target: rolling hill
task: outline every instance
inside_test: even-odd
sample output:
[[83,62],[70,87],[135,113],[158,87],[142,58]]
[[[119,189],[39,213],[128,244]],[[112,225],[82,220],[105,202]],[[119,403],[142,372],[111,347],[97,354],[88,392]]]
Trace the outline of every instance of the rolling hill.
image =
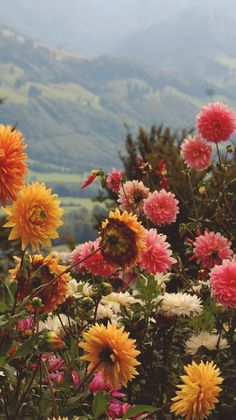
[[[209,101],[209,95],[215,94],[216,99],[224,100],[232,106],[236,103],[232,88],[226,97],[224,86],[214,80],[205,82],[189,77],[183,77],[169,71],[155,69],[130,59],[104,56],[91,59],[50,47],[38,44],[3,26],[0,30],[0,97],[8,98],[0,108],[0,120],[4,123],[17,124],[24,134],[28,145],[28,153],[32,161],[31,166],[34,170],[36,165],[41,171],[50,172],[50,165],[53,165],[51,171],[69,171],[82,173],[96,167],[103,167],[107,170],[119,163],[117,151],[122,149],[126,132],[125,124],[133,131],[141,125],[145,127],[162,123],[170,126],[174,129],[193,125],[196,112],[202,104]],[[218,66],[231,72],[231,80],[234,84],[235,62],[228,56],[218,56]]]

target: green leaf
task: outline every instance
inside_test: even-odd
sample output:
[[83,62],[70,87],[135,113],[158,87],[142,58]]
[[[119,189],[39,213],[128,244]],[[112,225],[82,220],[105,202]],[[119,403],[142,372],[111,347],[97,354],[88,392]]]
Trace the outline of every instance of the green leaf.
[[4,366],[0,368],[2,369],[0,369],[10,381],[15,387],[16,383],[16,376],[15,369],[7,364]]
[[97,392],[93,400],[92,408],[93,416],[94,414],[94,419],[96,420],[103,414],[104,414],[109,404],[110,396],[110,394],[102,390]]
[[9,304],[13,305],[14,303],[14,297],[7,284],[0,278],[0,280],[3,284],[5,288],[6,292],[6,302],[4,303]]
[[38,345],[42,342],[42,337],[44,340],[45,332],[46,331],[42,331],[38,333],[36,333],[34,334],[21,345],[11,359],[14,359],[23,357],[35,351]]
[[148,405],[135,405],[135,406],[130,408],[122,418],[122,420],[124,420],[128,419],[133,416],[140,414],[149,413],[153,413],[157,411],[158,409],[155,407]]

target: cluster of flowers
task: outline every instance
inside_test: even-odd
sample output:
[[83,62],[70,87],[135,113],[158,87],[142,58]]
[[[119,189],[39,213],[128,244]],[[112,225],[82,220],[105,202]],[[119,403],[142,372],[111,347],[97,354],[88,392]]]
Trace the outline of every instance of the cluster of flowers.
[[[205,310],[204,295],[223,311],[236,309],[236,261],[234,257],[232,243],[225,232],[216,232],[207,228],[197,229],[193,239],[186,238],[191,254],[186,261],[194,266],[192,273],[197,272],[197,278],[195,282],[185,277],[185,268],[179,255],[172,252],[173,241],[168,241],[166,227],[175,223],[181,210],[181,200],[172,192],[165,163],[161,164],[159,188],[155,189],[139,180],[126,181],[121,171],[114,168],[106,177],[101,170],[94,170],[84,183],[83,188],[87,187],[95,178],[102,176],[103,185],[117,196],[117,207],[110,211],[106,220],[102,223],[96,240],[77,245],[71,253],[60,255],[53,251],[46,255],[39,254],[40,247],[51,247],[51,240],[57,238],[63,212],[57,196],[43,184],[36,182],[28,185],[25,181],[27,170],[24,140],[21,133],[9,126],[0,125],[0,197],[7,219],[4,227],[10,229],[9,240],[20,240],[22,253],[11,273],[5,287],[15,292],[9,308],[3,305],[0,339],[2,344],[11,342],[3,359],[15,378],[17,400],[14,414],[15,418],[25,410],[25,402],[30,393],[36,398],[34,390],[38,386],[40,397],[42,388],[50,390],[51,404],[48,415],[60,420],[59,414],[82,415],[95,415],[99,398],[103,400],[104,410],[100,413],[113,420],[121,418],[127,413],[134,418],[147,418],[150,407],[142,408],[137,417],[138,410],[132,415],[133,407],[123,388],[139,374],[140,356],[151,328],[158,328],[163,318],[174,327],[186,319],[200,319]],[[186,366],[180,367],[186,371],[175,395],[161,410],[189,419],[201,420],[209,415],[217,403],[223,380],[219,367],[211,360],[198,360],[198,351],[202,346],[210,351],[227,351],[229,343],[224,334],[224,322],[219,329],[191,331],[184,343],[185,356],[191,358]],[[197,134],[184,140],[180,153],[188,169],[200,171],[208,170],[213,163],[213,150],[210,142],[217,143],[229,140],[236,127],[235,115],[228,107],[219,103],[214,103],[202,108],[196,120]],[[145,322],[140,341],[133,338],[132,329],[126,330],[127,322],[133,319],[140,321],[143,315]],[[10,410],[5,390],[8,376],[3,368],[3,385],[0,397],[6,413]],[[184,286],[173,289],[169,286],[174,276],[184,278]],[[24,376],[21,363],[25,363],[31,378],[22,383]],[[152,170],[150,163],[141,162],[144,173]],[[13,342],[8,328],[13,327]],[[15,322],[9,321],[9,310]]]

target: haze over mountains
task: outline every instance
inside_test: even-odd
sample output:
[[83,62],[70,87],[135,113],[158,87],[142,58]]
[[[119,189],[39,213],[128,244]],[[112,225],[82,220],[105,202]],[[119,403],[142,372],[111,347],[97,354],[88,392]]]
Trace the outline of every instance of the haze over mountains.
[[62,0],[10,0],[6,1],[0,0],[1,7],[0,24],[0,97],[6,96],[7,100],[0,108],[0,115],[3,122],[16,123],[23,130],[29,145],[29,156],[42,168],[62,167],[81,172],[100,166],[110,168],[118,163],[117,151],[122,149],[126,132],[124,123],[134,130],[140,125],[146,127],[162,123],[173,128],[193,126],[195,115],[201,105],[212,100],[221,100],[236,108],[236,4],[234,0],[223,1],[215,0],[181,0],[177,2],[170,0]]

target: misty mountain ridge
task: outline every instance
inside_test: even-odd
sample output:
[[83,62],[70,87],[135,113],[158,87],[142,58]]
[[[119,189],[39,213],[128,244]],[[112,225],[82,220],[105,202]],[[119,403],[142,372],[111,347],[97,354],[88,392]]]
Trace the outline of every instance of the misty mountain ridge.
[[119,164],[117,152],[123,149],[126,133],[125,124],[134,132],[141,126],[148,128],[154,124],[164,124],[174,129],[193,126],[195,116],[202,104],[213,100],[222,100],[235,108],[236,102],[236,60],[227,55],[217,56],[212,61],[212,74],[216,74],[211,82],[185,77],[166,70],[155,69],[136,61],[126,58],[105,56],[94,58],[86,58],[73,53],[41,45],[7,28],[0,28],[0,54],[1,58],[0,69],[0,97],[7,97],[7,101],[0,107],[1,122],[6,123],[17,124],[24,134],[28,145],[28,154],[38,166],[51,165],[58,168],[63,167],[73,171],[82,172],[98,167],[103,167],[108,170]]

